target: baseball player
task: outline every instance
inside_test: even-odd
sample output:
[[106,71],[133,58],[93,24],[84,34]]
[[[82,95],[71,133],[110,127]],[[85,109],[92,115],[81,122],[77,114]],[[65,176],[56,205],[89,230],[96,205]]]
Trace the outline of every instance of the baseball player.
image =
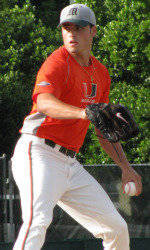
[[[62,31],[63,45],[51,54],[42,65],[38,72],[32,97],[33,103],[32,109],[30,113],[25,119],[22,127],[20,131],[21,136],[15,148],[12,160],[12,167],[13,175],[20,192],[23,223],[13,249],[16,250],[37,250],[41,249],[44,243],[46,231],[52,221],[54,208],[56,203],[73,218],[96,237],[103,239],[103,245],[105,250],[129,250],[129,238],[127,224],[117,211],[110,199],[99,183],[90,175],[76,159],[76,155],[83,143],[90,122],[86,112],[86,106],[97,103],[109,103],[110,78],[107,70],[95,57],[91,55],[91,49],[93,38],[96,34],[96,23],[95,16],[92,10],[85,5],[81,4],[73,4],[64,8],[61,13],[59,26]],[[142,186],[141,182],[141,178],[133,169],[130,165],[125,155],[119,142],[115,142],[115,150],[112,144],[106,138],[99,137],[100,144],[106,152],[122,170],[122,179],[123,185],[129,181],[134,181],[136,185],[136,195],[140,195]],[[98,129],[95,130],[100,135]]]

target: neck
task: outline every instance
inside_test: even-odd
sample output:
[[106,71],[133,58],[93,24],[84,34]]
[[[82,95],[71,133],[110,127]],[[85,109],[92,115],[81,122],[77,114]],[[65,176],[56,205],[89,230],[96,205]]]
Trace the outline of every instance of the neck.
[[90,64],[90,51],[88,54],[84,55],[80,55],[75,53],[71,53],[71,54],[78,63],[82,66],[89,66]]

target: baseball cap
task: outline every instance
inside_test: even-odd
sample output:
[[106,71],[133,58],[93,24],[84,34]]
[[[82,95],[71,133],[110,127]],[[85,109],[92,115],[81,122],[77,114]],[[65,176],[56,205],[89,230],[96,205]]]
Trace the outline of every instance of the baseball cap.
[[63,24],[67,22],[70,22],[78,25],[83,27],[89,25],[89,24],[94,25],[96,25],[96,20],[94,12],[88,7],[86,5],[82,4],[72,4],[66,7],[61,11],[60,18],[60,22],[58,26],[59,27]]

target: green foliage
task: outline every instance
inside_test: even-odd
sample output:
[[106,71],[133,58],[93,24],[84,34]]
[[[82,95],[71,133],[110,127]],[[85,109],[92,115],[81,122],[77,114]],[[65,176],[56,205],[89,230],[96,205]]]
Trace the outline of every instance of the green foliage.
[[[61,44],[60,34],[56,27],[59,20],[59,13],[62,8],[70,2],[66,0],[51,1],[25,0],[0,0],[0,55],[0,71],[1,75],[0,82],[0,96],[1,128],[0,135],[1,145],[0,152],[10,154],[14,144],[18,136],[18,129],[21,127],[24,117],[29,111],[31,107],[31,95],[36,75],[38,70],[45,58]],[[85,3],[94,10],[97,20],[97,35],[94,41],[93,50],[94,55],[108,68],[112,81],[110,96],[110,102],[116,102],[121,96],[121,103],[127,106],[134,115],[139,125],[141,132],[137,139],[134,139],[127,143],[122,143],[128,158],[132,162],[140,163],[149,161],[149,122],[148,118],[149,102],[150,97],[148,88],[149,78],[150,43],[148,41],[149,35],[148,30],[150,23],[148,16],[148,9],[146,1],[134,0],[93,0],[77,1],[73,2]],[[91,125],[78,158],[85,164],[112,163],[110,159],[99,146],[99,142],[95,134],[94,129]]]
[[[95,0],[87,0],[83,1],[90,7],[92,7],[96,15],[97,21],[97,36],[95,39],[95,43],[93,47],[93,54],[108,68],[112,81],[110,95],[110,102],[115,102],[121,98],[121,103],[127,106],[134,115],[136,120],[139,125],[141,132],[137,139],[133,139],[127,143],[122,144],[128,158],[132,162],[140,163],[143,162],[149,162],[149,140],[150,136],[149,127],[149,105],[150,93],[148,88],[149,82],[149,76],[150,44],[148,39],[149,35],[148,30],[150,26],[150,21],[148,18],[149,14],[147,10],[146,2],[136,0],[113,0],[115,1],[107,0],[101,1]],[[93,130],[92,126],[84,143],[88,143],[88,147],[84,144],[82,149],[82,153],[86,153],[86,158],[80,156],[81,160],[87,164],[104,162],[107,163],[112,163],[108,156],[99,148],[98,141]],[[84,2],[76,0],[75,2],[83,3]]]
[[21,127],[24,116],[29,112],[31,105],[31,96],[37,72],[43,61],[46,59],[47,55],[54,51],[60,44],[60,36],[58,31],[54,32],[51,28],[44,25],[40,19],[38,21],[35,12],[35,7],[31,5],[29,1],[25,1],[22,7],[15,5],[11,8],[6,8],[1,11],[0,16],[0,24],[1,22],[0,31],[1,35],[0,40],[0,52],[1,56],[0,61],[0,71],[1,75],[0,84],[0,97],[1,101],[0,106],[2,115],[0,136],[1,144],[0,152],[10,153],[18,135],[18,129]]
[[59,22],[59,17],[58,13],[60,13],[61,9],[68,5],[69,1],[67,0],[57,0],[43,1],[31,0],[31,2],[35,7],[36,13],[36,17],[41,20],[46,27],[50,27],[49,26],[53,29],[56,29],[56,26]]
[[[102,39],[100,39],[98,45],[101,50],[105,55],[103,62],[107,65],[109,64],[110,73],[113,79],[117,78],[120,80],[126,81],[130,83],[135,85],[143,83],[147,78],[149,74],[148,63],[148,53],[147,55],[148,47],[148,28],[150,24],[150,20],[148,20],[148,15],[144,13],[145,5],[140,2],[130,1],[118,1],[120,4],[124,2],[124,6],[120,6],[120,11],[116,13],[116,18],[111,21],[104,27],[103,31],[104,33]],[[98,35],[100,35],[100,31],[98,31]],[[109,1],[106,1],[106,5]],[[97,54],[99,57],[101,56]]]

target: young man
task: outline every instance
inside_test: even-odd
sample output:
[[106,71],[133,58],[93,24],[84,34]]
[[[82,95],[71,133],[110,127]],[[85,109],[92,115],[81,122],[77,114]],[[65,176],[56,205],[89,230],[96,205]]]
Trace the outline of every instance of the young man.
[[[86,6],[81,4],[74,4],[68,6],[62,10],[60,18],[60,23],[64,45],[50,55],[44,63],[38,72],[33,95],[33,105],[31,113],[25,118],[23,126],[21,130],[21,137],[17,143],[12,161],[12,168],[14,177],[20,191],[23,223],[17,240],[13,250],[40,250],[44,242],[46,231],[52,220],[53,210],[56,204],[57,204],[84,227],[92,233],[95,237],[103,239],[103,245],[105,250],[129,250],[129,239],[127,225],[123,219],[116,210],[108,196],[97,181],[79,164],[75,157],[83,143],[89,124],[85,111],[86,105],[93,103],[109,103],[109,98],[110,78],[107,69],[91,55],[91,49],[93,38],[96,33],[96,23],[95,16],[92,10]],[[137,191],[136,195],[140,195],[142,186],[140,177],[133,169],[130,165],[121,147],[120,143],[114,143],[120,156],[119,158],[111,143],[104,139],[100,138],[100,143],[103,148],[114,161],[122,170],[122,179],[123,185],[129,181],[134,181],[136,185]]]

